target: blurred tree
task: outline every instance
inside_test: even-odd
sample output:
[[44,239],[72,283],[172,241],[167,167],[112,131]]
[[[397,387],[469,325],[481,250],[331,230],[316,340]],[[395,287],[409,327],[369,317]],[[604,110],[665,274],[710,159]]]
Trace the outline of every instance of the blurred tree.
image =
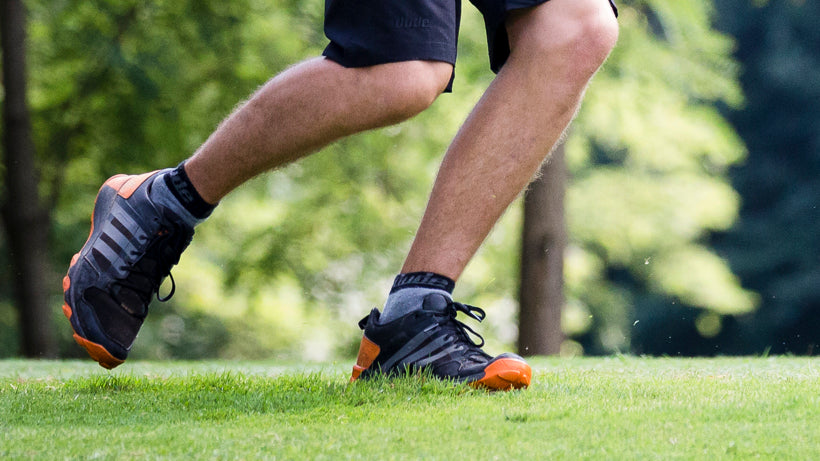
[[561,316],[565,302],[564,293],[564,254],[568,240],[564,206],[567,181],[567,175],[563,144],[559,144],[548,161],[542,166],[539,176],[525,191],[522,227],[521,264],[519,302],[519,327],[518,350],[522,355],[554,355],[559,353],[565,337],[561,327]]
[[820,87],[820,2],[781,0],[762,1],[718,0],[719,28],[736,37],[738,46],[735,55],[745,68],[740,81],[748,97],[745,106],[724,111],[749,147],[749,162],[731,171],[732,182],[744,198],[737,225],[728,232],[715,236],[715,245],[727,258],[746,286],[761,294],[761,308],[752,314],[738,319],[731,334],[722,338],[721,349],[745,353],[759,353],[766,350],[776,353],[815,354],[820,341],[820,216]]
[[49,314],[47,288],[49,279],[48,244],[49,215],[47,210],[41,205],[30,116],[27,98],[26,59],[26,13],[21,0],[3,0],[0,6],[0,29],[2,33],[3,77],[4,98],[3,105],[4,191],[2,203],[2,219],[11,257],[12,279],[19,322],[22,354],[29,357],[54,357],[56,353],[56,344]]

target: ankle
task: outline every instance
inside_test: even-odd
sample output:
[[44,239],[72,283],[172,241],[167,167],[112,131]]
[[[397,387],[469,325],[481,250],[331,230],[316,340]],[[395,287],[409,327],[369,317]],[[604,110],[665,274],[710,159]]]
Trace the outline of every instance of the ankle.
[[183,162],[174,169],[165,174],[163,178],[168,189],[179,202],[186,211],[199,221],[206,219],[212,213],[216,206],[205,201],[193,185],[184,168],[186,162]]
[[393,286],[385,304],[380,319],[380,323],[386,323],[422,308],[424,298],[429,294],[438,293],[450,300],[455,282],[450,278],[430,272],[413,272],[415,273],[400,274],[396,277]]

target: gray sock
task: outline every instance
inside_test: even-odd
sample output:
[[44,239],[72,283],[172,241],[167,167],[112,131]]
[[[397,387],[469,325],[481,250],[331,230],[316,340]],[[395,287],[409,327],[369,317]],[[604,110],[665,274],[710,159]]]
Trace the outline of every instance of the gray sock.
[[454,287],[454,281],[444,276],[427,272],[414,272],[416,273],[401,274],[396,277],[393,287],[384,306],[380,319],[380,323],[385,323],[399,318],[421,308],[425,296],[432,293],[440,293],[449,301]]
[[[170,210],[181,218],[183,222],[192,227],[204,221],[204,219],[199,219],[194,216],[185,208],[171,191],[163,177],[157,177],[151,186],[150,196],[152,201]],[[160,176],[167,174],[173,169],[169,169],[160,173]]]
[[405,288],[392,293],[388,297],[383,309],[379,322],[384,323],[394,320],[411,312],[422,308],[422,303],[425,296],[432,293],[439,293],[445,296],[448,300],[452,299],[450,293],[444,290],[431,288],[419,288]]

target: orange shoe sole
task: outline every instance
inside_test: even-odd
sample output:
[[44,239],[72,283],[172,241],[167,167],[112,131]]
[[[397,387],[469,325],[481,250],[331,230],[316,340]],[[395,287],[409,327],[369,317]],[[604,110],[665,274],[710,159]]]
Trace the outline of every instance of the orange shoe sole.
[[[510,358],[503,358],[494,362],[485,369],[485,377],[469,383],[471,387],[492,390],[513,390],[525,388],[530,385],[532,376],[531,368],[526,362]],[[361,373],[369,368],[380,353],[380,347],[365,336],[361,340],[357,362],[354,366],[349,382],[353,382],[359,379]]]
[[475,388],[483,388],[491,390],[514,390],[528,387],[531,382],[532,374],[531,367],[526,363],[516,359],[504,358],[494,362],[486,368],[485,375],[482,379],[471,382],[469,385]]
[[[73,337],[79,345],[86,349],[90,357],[99,363],[99,365],[107,369],[112,369],[123,363],[124,361],[114,357],[102,346],[98,344],[80,337],[75,331]],[[73,312],[70,306],[66,302],[62,306],[63,313],[70,322]],[[71,283],[66,275],[63,282],[64,286]]]

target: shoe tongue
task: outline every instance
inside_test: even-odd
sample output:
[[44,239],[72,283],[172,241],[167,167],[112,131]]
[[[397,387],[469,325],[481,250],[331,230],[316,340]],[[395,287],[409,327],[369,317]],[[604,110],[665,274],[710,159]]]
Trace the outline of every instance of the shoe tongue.
[[447,297],[442,294],[438,293],[431,293],[424,297],[422,305],[422,309],[426,311],[430,311],[438,313],[445,313],[450,303],[450,301]]

